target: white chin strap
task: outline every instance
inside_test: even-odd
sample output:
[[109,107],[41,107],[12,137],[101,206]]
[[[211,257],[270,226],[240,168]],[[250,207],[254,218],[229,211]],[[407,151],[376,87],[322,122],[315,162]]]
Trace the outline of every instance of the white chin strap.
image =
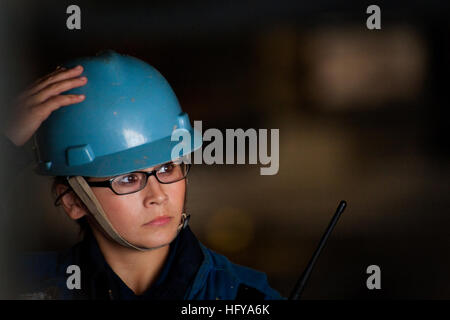
[[[123,238],[115,229],[108,219],[102,207],[95,196],[90,187],[82,176],[76,176],[68,179],[69,184],[86,206],[94,218],[109,237],[124,247],[132,248],[141,251],[147,251],[159,248],[160,247],[150,248],[135,246]],[[182,220],[177,230],[177,234],[184,228],[187,226],[190,216],[185,213],[182,213]]]

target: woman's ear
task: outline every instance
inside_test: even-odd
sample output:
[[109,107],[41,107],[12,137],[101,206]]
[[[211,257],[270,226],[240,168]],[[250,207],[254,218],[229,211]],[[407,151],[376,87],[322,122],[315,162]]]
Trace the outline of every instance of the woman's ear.
[[[72,220],[76,220],[81,218],[86,215],[87,215],[87,211],[85,206],[74,192],[68,192],[60,200],[65,212]],[[57,195],[59,195],[66,191],[68,187],[64,185],[60,184],[56,186],[56,191]]]

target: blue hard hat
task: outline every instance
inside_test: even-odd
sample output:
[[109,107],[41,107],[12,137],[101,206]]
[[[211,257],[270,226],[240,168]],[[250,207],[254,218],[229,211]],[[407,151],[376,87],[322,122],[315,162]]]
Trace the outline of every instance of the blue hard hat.
[[194,133],[187,114],[183,112],[172,89],[164,77],[153,67],[143,61],[131,56],[119,54],[113,51],[107,51],[96,56],[76,59],[65,64],[68,69],[81,64],[84,69],[83,75],[89,79],[86,85],[67,91],[66,94],[85,94],[84,102],[60,108],[52,113],[42,124],[35,135],[35,145],[38,163],[35,172],[42,175],[107,177],[143,169],[167,162],[172,160],[172,148],[180,142],[170,140],[174,130],[187,130],[192,138],[179,154],[184,156],[201,147],[201,133]]

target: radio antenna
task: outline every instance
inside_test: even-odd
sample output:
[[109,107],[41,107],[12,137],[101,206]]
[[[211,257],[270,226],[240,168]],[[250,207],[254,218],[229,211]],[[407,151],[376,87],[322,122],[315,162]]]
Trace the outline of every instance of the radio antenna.
[[327,228],[320,241],[318,246],[315,251],[306,268],[297,282],[288,300],[300,300],[301,295],[304,289],[308,279],[317,260],[331,233],[333,230],[340,216],[344,210],[347,204],[343,199],[339,204],[334,215]]

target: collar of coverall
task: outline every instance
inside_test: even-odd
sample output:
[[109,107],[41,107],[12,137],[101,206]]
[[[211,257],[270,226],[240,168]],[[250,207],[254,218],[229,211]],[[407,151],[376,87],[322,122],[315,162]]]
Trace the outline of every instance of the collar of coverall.
[[[152,248],[140,247],[132,244],[122,237],[115,229],[108,219],[101,205],[90,187],[82,176],[69,177],[68,181],[73,190],[81,199],[100,226],[109,237],[118,243],[123,246],[141,251],[147,251],[159,248],[159,247]],[[182,220],[177,230],[177,234],[184,228],[187,226],[189,220],[189,216],[182,212]]]

